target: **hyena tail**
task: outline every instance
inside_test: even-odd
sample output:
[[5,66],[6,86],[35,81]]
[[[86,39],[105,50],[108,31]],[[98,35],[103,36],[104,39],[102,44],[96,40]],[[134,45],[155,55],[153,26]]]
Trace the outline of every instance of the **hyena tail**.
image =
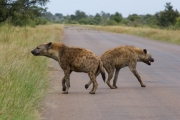
[[105,82],[106,76],[105,77],[105,72],[102,61],[100,60],[99,66],[102,77],[104,82]]

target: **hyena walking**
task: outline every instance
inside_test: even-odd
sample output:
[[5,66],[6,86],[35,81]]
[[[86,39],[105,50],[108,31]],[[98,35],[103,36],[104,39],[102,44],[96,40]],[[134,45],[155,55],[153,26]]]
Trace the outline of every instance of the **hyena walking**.
[[60,67],[63,69],[64,73],[64,77],[62,80],[62,86],[63,86],[62,90],[64,91],[63,94],[68,94],[68,92],[70,85],[70,75],[72,71],[79,72],[83,72],[88,73],[90,80],[93,84],[93,88],[92,89],[89,93],[91,94],[95,94],[96,90],[97,90],[98,84],[96,80],[97,73],[101,72],[102,77],[105,82],[105,73],[104,68],[101,61],[99,57],[89,50],[81,48],[69,47],[63,44],[48,42],[50,43],[45,43],[40,45],[30,52],[34,55],[37,56],[45,56],[53,59],[59,62]]
[[[135,76],[138,80],[142,88],[147,86],[142,82],[141,78],[136,69],[137,62],[143,62],[147,64],[147,65],[151,65],[151,62],[154,62],[154,60],[149,52],[145,49],[138,48],[133,46],[121,46],[113,49],[111,49],[102,54],[101,59],[101,60],[103,63],[103,65],[106,70],[108,74],[107,85],[112,89],[118,88],[117,87],[116,85],[117,81],[118,75],[121,68],[128,66],[130,70]],[[113,85],[110,84],[110,80],[112,79],[114,72],[115,70],[115,77],[114,75]],[[85,85],[86,90],[87,89],[91,83],[91,81],[89,81],[89,83]]]

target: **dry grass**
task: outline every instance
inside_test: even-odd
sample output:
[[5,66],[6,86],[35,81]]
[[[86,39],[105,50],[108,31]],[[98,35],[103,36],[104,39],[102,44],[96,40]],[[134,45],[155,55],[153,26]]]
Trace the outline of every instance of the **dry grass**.
[[4,26],[0,26],[0,51],[1,55],[0,60],[0,114],[0,120],[32,120],[39,119],[39,114],[38,112],[40,100],[43,98],[47,91],[48,85],[48,78],[47,59],[44,57],[35,57],[29,52],[33,49],[39,44],[46,41],[51,41],[58,40],[62,37],[63,31],[63,26],[59,25],[51,25],[39,26],[35,28],[25,27],[27,28],[14,27],[6,25],[2,25]]
[[125,34],[140,36],[148,38],[155,40],[163,41],[166,42],[176,44],[180,44],[180,30],[163,30],[150,28],[144,27],[146,28],[140,27],[136,27],[138,28],[133,27],[117,26],[85,26],[91,28],[98,30],[102,30],[105,31],[118,33]]

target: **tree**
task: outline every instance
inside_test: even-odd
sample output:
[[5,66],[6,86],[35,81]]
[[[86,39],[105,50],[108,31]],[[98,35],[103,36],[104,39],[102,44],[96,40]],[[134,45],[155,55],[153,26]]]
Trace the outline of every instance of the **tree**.
[[71,20],[76,20],[76,16],[74,15],[70,15]]
[[6,4],[6,1],[4,0],[0,0],[0,22],[5,21],[8,17],[8,10],[6,6],[3,4]]
[[86,16],[85,12],[79,10],[78,9],[75,13],[76,20],[79,20],[83,18],[87,18],[87,14]]
[[56,16],[60,19],[64,18],[63,17],[63,14],[59,13],[55,13],[55,17]]
[[157,13],[155,15],[158,22],[158,25],[164,27],[170,26],[171,25],[175,25],[176,21],[176,17],[177,18],[180,16],[178,11],[177,10],[173,10],[173,5],[172,7],[171,3],[166,3],[165,8],[165,10]]
[[42,7],[45,6],[48,1],[49,3],[49,0],[0,0],[0,22],[3,22],[9,19],[9,21],[15,25],[22,25],[28,23],[30,21],[36,21],[38,17],[39,17],[44,13],[46,12],[46,9]]
[[114,22],[120,23],[121,22],[123,18],[121,14],[117,12],[116,13],[111,15],[110,18],[111,21],[116,21]]
[[129,20],[129,21],[128,25],[136,27],[140,25],[142,22],[141,21],[141,17],[140,16],[136,14],[131,14],[133,15],[129,15],[127,19]]
[[143,15],[139,16],[141,17],[141,22],[140,20],[141,24],[146,25],[152,26],[157,24],[157,22],[155,16],[150,14],[145,14],[147,15]]
[[106,13],[103,11],[101,11],[100,15],[102,18],[109,19],[110,17],[110,13]]
[[51,21],[54,17],[54,16],[51,12],[47,12],[43,14],[43,18],[44,17]]
[[94,18],[94,22],[96,25],[100,24],[101,21],[101,17],[99,13],[97,13]]
[[136,14],[131,14],[133,15],[129,15],[128,18],[131,22],[139,21],[141,18]]
[[88,24],[93,25],[95,24],[94,20],[94,16],[93,15],[89,15],[87,16],[88,22]]

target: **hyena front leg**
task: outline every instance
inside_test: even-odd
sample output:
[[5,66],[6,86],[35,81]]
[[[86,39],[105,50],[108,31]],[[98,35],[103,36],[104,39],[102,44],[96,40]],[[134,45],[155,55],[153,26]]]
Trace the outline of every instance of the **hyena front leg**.
[[[65,76],[64,77],[65,82],[66,86],[66,88],[64,92],[62,93],[64,94],[68,94],[68,92],[70,84],[69,85],[70,77],[70,73],[72,72],[68,71],[64,71]],[[62,82],[64,85],[63,81]]]
[[142,82],[141,78],[136,69],[136,66],[134,67],[130,65],[129,67],[131,72],[133,73],[138,80],[141,86],[142,87],[146,87],[146,85]]
[[120,68],[116,68],[115,74],[113,82],[113,85],[116,89],[117,87],[116,85],[118,76],[120,69]]
[[65,81],[65,77],[63,77],[62,82],[62,91],[65,91],[66,90]]
[[[62,82],[62,91],[65,91],[66,89],[65,82],[66,84],[65,79],[65,77],[63,77]],[[69,84],[68,86],[70,87],[70,78],[68,82]],[[73,71],[70,71],[70,75],[71,73]]]

